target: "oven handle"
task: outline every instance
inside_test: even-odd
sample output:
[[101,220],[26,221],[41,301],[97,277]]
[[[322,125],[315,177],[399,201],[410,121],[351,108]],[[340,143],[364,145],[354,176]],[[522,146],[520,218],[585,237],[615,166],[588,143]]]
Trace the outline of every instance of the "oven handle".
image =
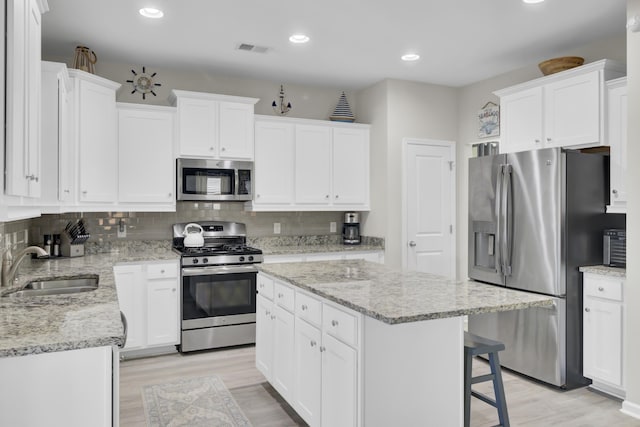
[[232,265],[230,266],[215,266],[207,267],[185,268],[182,269],[182,276],[198,276],[216,274],[250,273],[257,272],[259,271],[255,266],[251,265]]

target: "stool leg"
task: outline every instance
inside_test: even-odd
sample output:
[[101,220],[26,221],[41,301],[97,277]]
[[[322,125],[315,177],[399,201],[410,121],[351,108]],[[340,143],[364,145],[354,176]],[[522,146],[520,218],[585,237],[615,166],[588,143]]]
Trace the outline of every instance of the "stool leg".
[[469,352],[465,350],[464,355],[464,427],[470,427],[470,411],[471,389],[472,367],[472,357]]
[[506,401],[501,372],[501,369],[499,361],[498,352],[489,353],[489,360],[491,368],[491,371],[494,375],[493,384],[499,419],[501,426],[506,427],[510,427],[508,414]]

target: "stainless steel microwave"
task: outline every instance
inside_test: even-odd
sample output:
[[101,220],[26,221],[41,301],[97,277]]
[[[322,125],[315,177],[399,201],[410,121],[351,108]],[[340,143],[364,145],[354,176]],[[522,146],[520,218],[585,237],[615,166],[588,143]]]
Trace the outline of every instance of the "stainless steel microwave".
[[177,200],[182,201],[247,201],[252,200],[253,188],[253,162],[247,161],[177,158],[177,173]]

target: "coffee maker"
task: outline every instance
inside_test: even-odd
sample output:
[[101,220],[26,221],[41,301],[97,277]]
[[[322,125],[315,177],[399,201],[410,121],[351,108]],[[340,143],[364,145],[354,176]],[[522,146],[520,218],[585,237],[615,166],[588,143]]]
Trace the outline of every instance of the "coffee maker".
[[343,240],[343,244],[355,245],[361,243],[360,229],[359,220],[359,214],[354,212],[345,213],[343,228],[342,232]]

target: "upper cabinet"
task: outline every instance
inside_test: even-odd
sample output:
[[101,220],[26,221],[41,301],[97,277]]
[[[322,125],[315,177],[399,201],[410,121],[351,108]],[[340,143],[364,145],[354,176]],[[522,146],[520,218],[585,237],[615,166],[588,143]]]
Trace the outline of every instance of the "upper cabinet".
[[626,213],[627,191],[626,192],[627,150],[627,125],[628,121],[627,102],[627,79],[625,77],[607,82],[608,127],[608,140],[610,147],[610,204],[607,208],[607,212],[612,213]]
[[255,176],[256,188],[254,201],[250,203],[249,208],[258,211],[286,211],[369,210],[369,125],[333,122],[265,116],[256,116],[255,131]]
[[6,94],[5,185],[5,193],[10,196],[40,197],[41,191],[40,151],[41,89],[41,14],[49,10],[46,0],[8,0],[6,4],[6,23],[7,27],[6,38]]
[[177,153],[179,157],[205,157],[210,158],[254,160],[254,106],[258,99],[178,90],[172,90],[170,97],[170,102],[177,107]]
[[504,153],[551,147],[567,147],[580,148],[607,145],[605,121],[606,114],[605,97],[605,81],[624,76],[626,67],[622,64],[609,60],[602,60],[495,92],[500,97],[501,117],[501,138],[500,151]]

